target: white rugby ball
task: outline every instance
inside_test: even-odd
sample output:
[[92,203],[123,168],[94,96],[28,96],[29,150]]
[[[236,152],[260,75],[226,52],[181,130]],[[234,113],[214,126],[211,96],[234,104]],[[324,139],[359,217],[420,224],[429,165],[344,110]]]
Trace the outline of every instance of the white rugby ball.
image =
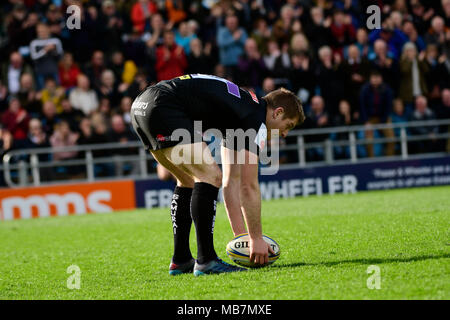
[[[250,261],[250,244],[249,246],[250,239],[248,233],[246,233],[237,236],[228,243],[226,248],[226,252],[230,259],[237,264],[247,267],[261,267],[261,265],[256,264]],[[280,247],[276,241],[265,235],[263,235],[263,239],[271,246],[275,254],[269,253],[269,264],[274,263],[280,256]]]

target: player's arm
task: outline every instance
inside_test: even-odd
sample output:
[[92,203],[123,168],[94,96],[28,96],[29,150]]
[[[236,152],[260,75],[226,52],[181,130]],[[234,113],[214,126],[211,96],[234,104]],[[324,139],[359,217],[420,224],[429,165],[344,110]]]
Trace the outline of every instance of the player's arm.
[[240,192],[242,209],[247,226],[250,239],[250,261],[259,264],[268,264],[268,253],[273,251],[267,243],[262,239],[261,208],[261,198],[258,180],[258,156],[255,154],[246,150],[241,151],[245,153],[245,163],[241,165],[241,185]]
[[227,148],[222,145],[221,150],[223,178],[222,186],[224,202],[230,225],[235,236],[242,234],[247,232],[241,208],[240,190],[241,170],[240,165],[236,163],[236,151]]

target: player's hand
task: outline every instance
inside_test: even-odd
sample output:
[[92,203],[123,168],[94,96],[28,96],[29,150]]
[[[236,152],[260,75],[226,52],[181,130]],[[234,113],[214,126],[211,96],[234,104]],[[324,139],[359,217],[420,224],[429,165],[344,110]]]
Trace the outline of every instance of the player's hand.
[[269,261],[269,252],[273,254],[274,254],[273,250],[272,249],[262,238],[255,239],[251,239],[250,237],[250,261],[256,264],[264,265],[268,263]]

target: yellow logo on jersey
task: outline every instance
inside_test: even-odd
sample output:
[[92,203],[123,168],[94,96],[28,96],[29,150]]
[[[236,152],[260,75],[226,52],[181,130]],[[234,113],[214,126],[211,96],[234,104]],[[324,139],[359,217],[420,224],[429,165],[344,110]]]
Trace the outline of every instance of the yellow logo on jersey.
[[191,79],[191,76],[189,75],[182,75],[184,76],[179,76],[178,79],[182,80]]

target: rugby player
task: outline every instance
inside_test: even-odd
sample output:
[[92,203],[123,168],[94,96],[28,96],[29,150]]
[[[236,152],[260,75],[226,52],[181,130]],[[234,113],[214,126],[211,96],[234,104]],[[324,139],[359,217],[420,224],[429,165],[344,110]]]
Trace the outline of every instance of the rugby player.
[[[254,263],[263,265],[268,263],[268,255],[272,250],[262,237],[261,214],[261,200],[258,179],[258,156],[261,149],[274,132],[278,132],[283,137],[298,124],[303,122],[305,118],[301,102],[292,92],[283,88],[274,91],[261,98],[225,79],[210,75],[192,74],[160,82],[145,89],[133,102],[131,113],[133,126],[143,143],[159,164],[163,166],[175,176],[177,181],[172,200],[171,208],[174,242],[174,252],[169,268],[169,274],[175,275],[194,271],[194,275],[241,271],[246,269],[225,263],[217,255],[214,248],[213,237],[216,205],[219,189],[222,185],[222,172],[202,138],[202,132],[211,129],[218,130],[223,135],[222,164],[224,175],[224,198],[231,226],[235,234],[246,230],[245,223],[250,237],[250,258]],[[248,139],[243,143],[234,143],[239,136],[229,136],[230,129],[245,131],[253,130],[256,137]],[[192,221],[196,229],[197,247],[197,260],[193,259],[189,245],[189,237]],[[239,164],[232,161],[240,154],[244,156],[245,161]],[[201,121],[201,130],[197,129],[194,121]]]

